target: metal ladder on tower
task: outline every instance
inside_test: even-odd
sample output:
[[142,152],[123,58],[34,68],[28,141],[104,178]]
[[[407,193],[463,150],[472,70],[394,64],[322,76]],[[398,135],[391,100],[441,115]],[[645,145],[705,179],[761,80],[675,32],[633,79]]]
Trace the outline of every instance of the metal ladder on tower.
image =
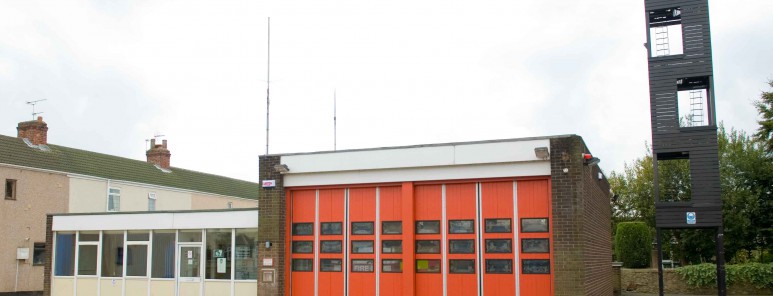
[[691,108],[690,112],[691,126],[700,126],[704,125],[704,109],[703,105],[704,99],[703,94],[703,90],[690,90],[690,108]]
[[668,28],[667,26],[661,26],[659,27],[655,27],[654,32],[655,30],[655,39],[656,57],[661,56],[665,56],[670,55]]

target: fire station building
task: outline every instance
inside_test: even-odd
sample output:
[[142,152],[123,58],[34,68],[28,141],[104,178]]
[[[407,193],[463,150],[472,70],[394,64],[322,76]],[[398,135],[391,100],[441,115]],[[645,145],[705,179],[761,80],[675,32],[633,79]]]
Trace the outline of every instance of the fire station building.
[[381,295],[461,296],[478,295],[612,295],[611,243],[609,184],[581,137],[573,135],[547,137],[289,154],[263,155],[260,159],[260,177],[263,184],[260,194],[258,238],[266,245],[257,253],[262,266],[258,276],[258,295]]

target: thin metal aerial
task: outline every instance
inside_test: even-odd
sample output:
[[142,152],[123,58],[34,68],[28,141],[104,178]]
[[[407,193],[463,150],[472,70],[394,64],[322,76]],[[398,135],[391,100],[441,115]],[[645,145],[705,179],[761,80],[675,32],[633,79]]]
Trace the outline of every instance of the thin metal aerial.
[[40,102],[45,101],[48,99],[42,99],[40,100],[28,101],[25,103],[32,106],[32,120],[35,120],[37,115],[40,114],[45,113],[43,112],[36,112],[35,109],[35,105]]
[[334,151],[338,149],[336,149],[337,139],[337,126],[336,107],[336,89],[334,89],[334,112],[333,116],[334,122]]
[[269,122],[270,90],[270,33],[270,17],[268,17],[268,35],[267,40],[268,38],[267,47],[267,79],[266,81],[267,85],[266,96],[267,94],[266,101],[266,155],[270,154],[269,153]]

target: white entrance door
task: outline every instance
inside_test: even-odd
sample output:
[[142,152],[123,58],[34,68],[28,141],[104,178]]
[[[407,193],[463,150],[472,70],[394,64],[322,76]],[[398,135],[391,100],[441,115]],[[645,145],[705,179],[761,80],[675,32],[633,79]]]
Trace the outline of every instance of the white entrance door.
[[178,245],[178,252],[179,256],[178,263],[178,274],[177,278],[178,288],[178,296],[198,296],[201,292],[201,244],[195,245]]

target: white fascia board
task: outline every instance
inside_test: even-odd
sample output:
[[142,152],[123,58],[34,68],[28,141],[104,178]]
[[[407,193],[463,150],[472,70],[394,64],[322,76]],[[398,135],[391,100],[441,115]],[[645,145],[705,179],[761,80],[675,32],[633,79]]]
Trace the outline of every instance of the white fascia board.
[[550,161],[534,161],[532,162],[506,163],[496,163],[480,165],[466,165],[396,169],[376,170],[343,171],[299,174],[288,174],[284,176],[284,187],[335,185],[351,184],[384,183],[414,181],[455,180],[512,177],[539,176],[550,176]]
[[138,213],[122,214],[118,213],[91,215],[69,215],[53,216],[52,231],[85,231],[108,230],[143,230],[166,229],[200,229],[223,228],[258,228],[258,210],[253,211],[237,211],[203,212],[161,213]]
[[348,171],[375,170],[406,168],[431,167],[482,164],[542,161],[535,156],[534,148],[551,146],[549,139],[540,139],[538,140],[459,144],[452,144],[440,146],[393,148],[353,151],[332,152],[290,155],[281,156],[281,163],[287,165],[290,170],[285,177],[297,174]]
[[454,146],[443,146],[441,147],[417,147],[402,149],[392,149],[338,152],[281,156],[281,163],[287,165],[290,170],[288,174],[321,172],[395,168],[402,167],[433,166],[452,165],[454,157]]

